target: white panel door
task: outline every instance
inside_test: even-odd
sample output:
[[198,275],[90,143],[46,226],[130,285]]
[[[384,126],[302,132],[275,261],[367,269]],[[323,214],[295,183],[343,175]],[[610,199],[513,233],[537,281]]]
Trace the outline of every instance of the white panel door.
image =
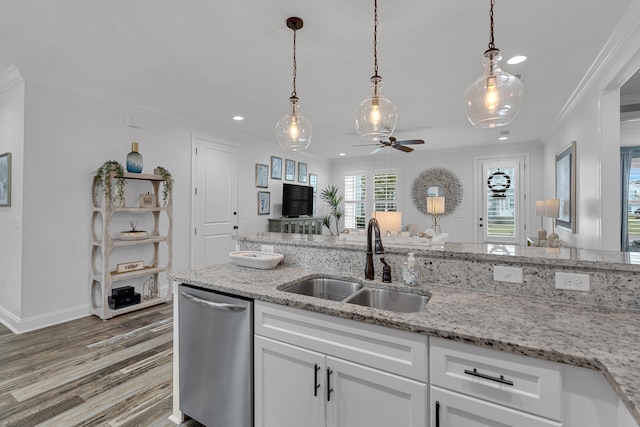
[[227,261],[229,252],[235,250],[235,244],[232,238],[237,226],[238,188],[238,148],[194,136],[193,141],[193,196],[192,259],[192,268],[198,268]]
[[326,421],[326,356],[315,352],[259,336],[255,336],[254,347],[254,389],[255,427],[325,427]]
[[328,397],[327,408],[327,427],[423,427],[427,425],[427,384],[361,365],[327,356],[327,368],[330,373],[328,377],[328,386],[331,391]]

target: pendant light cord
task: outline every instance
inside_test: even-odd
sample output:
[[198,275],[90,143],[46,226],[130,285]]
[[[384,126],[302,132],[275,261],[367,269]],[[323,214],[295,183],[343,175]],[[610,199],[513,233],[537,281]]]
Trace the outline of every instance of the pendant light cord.
[[488,45],[490,51],[495,49],[494,38],[494,8],[495,0],[490,0],[490,41]]
[[297,29],[294,28],[293,31],[293,85],[293,89],[291,98],[296,98],[297,100],[296,81],[297,70],[296,51],[296,37]]
[[378,16],[378,11],[377,0],[374,0],[374,35],[373,39],[374,57],[374,77],[379,77],[378,74],[377,47],[377,38]]

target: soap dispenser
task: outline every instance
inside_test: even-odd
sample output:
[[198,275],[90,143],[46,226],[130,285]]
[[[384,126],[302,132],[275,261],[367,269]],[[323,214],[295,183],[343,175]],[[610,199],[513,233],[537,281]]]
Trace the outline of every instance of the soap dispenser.
[[411,286],[417,286],[419,283],[418,271],[416,268],[416,260],[414,257],[414,253],[410,252],[409,251],[407,261],[403,263],[403,271],[402,275],[404,284]]

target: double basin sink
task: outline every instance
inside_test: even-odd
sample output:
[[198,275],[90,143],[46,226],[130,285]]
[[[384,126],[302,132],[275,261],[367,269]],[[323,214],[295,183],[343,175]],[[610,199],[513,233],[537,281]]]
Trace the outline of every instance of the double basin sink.
[[336,301],[340,301],[380,309],[408,313],[421,311],[429,300],[428,296],[394,290],[366,287],[359,283],[340,279],[328,278],[314,278],[283,287],[282,291],[296,294],[309,296]]

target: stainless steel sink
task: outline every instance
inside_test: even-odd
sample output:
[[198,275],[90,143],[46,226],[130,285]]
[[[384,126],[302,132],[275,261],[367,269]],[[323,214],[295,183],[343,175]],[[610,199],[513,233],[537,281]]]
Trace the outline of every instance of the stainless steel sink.
[[313,278],[286,287],[281,289],[283,291],[302,295],[306,295],[336,301],[341,301],[354,293],[364,286],[356,282],[330,278]]
[[371,288],[364,288],[345,300],[345,302],[376,308],[393,311],[406,313],[419,311],[423,309],[429,300],[429,296],[426,296],[404,292],[385,289]]

